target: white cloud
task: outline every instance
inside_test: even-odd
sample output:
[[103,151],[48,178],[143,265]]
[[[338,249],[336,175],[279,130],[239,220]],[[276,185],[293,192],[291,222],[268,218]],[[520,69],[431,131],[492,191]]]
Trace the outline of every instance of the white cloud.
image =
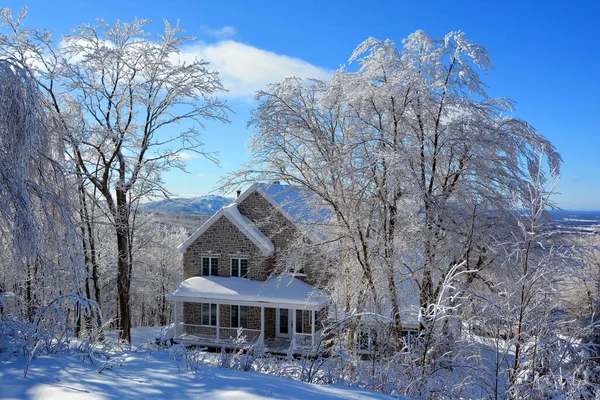
[[197,153],[187,152],[180,152],[178,155],[179,159],[184,160],[189,160],[194,159],[198,157],[198,155]]
[[199,177],[204,177],[207,175],[203,173],[197,173],[199,174],[195,174]]
[[295,76],[305,78],[327,79],[332,75],[332,71],[313,65],[303,60],[254,47],[231,40],[226,40],[213,43],[201,43],[185,47],[180,55],[180,59],[190,62],[195,58],[202,59],[210,62],[210,68],[219,72],[223,84],[229,91],[227,97],[252,99],[255,91],[263,89],[270,83],[278,82],[287,77]]
[[234,37],[237,33],[236,27],[228,26],[224,26],[220,28],[216,29],[212,29],[203,25],[201,28],[201,32],[206,35],[214,37],[218,39],[224,39]]

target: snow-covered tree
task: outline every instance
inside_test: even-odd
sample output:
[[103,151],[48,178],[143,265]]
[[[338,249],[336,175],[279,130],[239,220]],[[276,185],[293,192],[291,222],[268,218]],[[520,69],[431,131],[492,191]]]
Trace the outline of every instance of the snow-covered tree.
[[[78,292],[80,283],[85,275],[79,260],[79,249],[70,200],[66,194],[67,182],[60,162],[63,158],[62,130],[56,115],[46,102],[29,71],[15,59],[0,59],[0,244],[4,257],[0,264],[3,271],[0,283],[0,292],[7,291],[13,292],[22,297],[30,315],[35,308],[59,294],[61,290]],[[63,282],[62,277],[70,278]]]
[[212,158],[212,154],[202,153],[199,132],[207,118],[226,122],[227,106],[214,95],[223,90],[217,73],[209,69],[206,61],[181,62],[178,57],[180,49],[189,38],[181,36],[181,29],[166,22],[164,32],[151,39],[145,29],[151,21],[136,19],[130,23],[118,22],[112,25],[103,20],[77,27],[57,43],[53,42],[49,32],[27,29],[23,26],[24,13],[14,21],[8,9],[2,11],[4,32],[0,37],[0,54],[10,54],[29,66],[61,120],[65,132],[66,150],[76,175],[87,185],[91,185],[102,199],[101,206],[113,226],[117,248],[117,291],[119,302],[119,324],[122,339],[130,340],[130,299],[132,264],[132,206],[141,198],[167,193],[160,178],[162,172],[171,168],[184,168],[183,151],[198,152]]
[[133,244],[133,253],[134,266],[132,274],[132,289],[134,326],[163,326],[168,324],[172,321],[171,314],[171,304],[167,302],[166,295],[176,289],[183,279],[182,268],[182,255],[177,250],[177,246],[186,240],[188,235],[184,228],[177,228],[160,224],[153,220],[151,215],[144,215],[137,218],[146,220],[138,223],[136,239]]
[[527,195],[529,170],[537,168],[536,153],[544,147],[551,168],[558,169],[561,159],[552,146],[540,133],[524,121],[511,116],[513,103],[509,100],[489,98],[477,69],[486,72],[492,65],[484,48],[468,41],[463,32],[452,32],[439,40],[418,31],[404,39],[400,48],[391,40],[381,41],[371,38],[360,45],[350,59],[351,65],[358,64],[357,71],[342,67],[328,82],[290,78],[258,93],[259,107],[255,110],[252,122],[256,129],[249,142],[255,158],[239,172],[230,177],[225,185],[258,179],[284,181],[304,188],[320,198],[333,213],[332,230],[326,239],[340,238],[341,254],[352,254],[353,274],[361,286],[348,304],[360,312],[370,300],[395,319],[398,333],[402,330],[400,294],[410,287],[416,290],[421,312],[421,331],[426,334],[432,316],[428,312],[437,301],[442,283],[453,266],[466,259],[465,269],[474,270],[485,262],[485,237],[504,213],[514,210]]
[[0,251],[3,255],[0,265],[0,352],[8,350],[9,354],[22,352],[30,356],[24,371],[38,352],[64,351],[78,327],[93,328],[94,321],[101,321],[97,307],[82,295],[81,290],[86,275],[84,266],[81,262],[79,241],[68,191],[68,182],[61,164],[64,154],[62,126],[55,112],[45,100],[29,70],[17,60],[0,58]]

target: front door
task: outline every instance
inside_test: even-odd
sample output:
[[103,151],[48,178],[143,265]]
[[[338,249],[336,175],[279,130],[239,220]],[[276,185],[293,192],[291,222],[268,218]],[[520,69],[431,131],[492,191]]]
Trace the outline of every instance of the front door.
[[277,308],[276,317],[276,331],[277,337],[290,338],[292,334],[294,327],[294,321],[295,313],[290,309],[283,309]]

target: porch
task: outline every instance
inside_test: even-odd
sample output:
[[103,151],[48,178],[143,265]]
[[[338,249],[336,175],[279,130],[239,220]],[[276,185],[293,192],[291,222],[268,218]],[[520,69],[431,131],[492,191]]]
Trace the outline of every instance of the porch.
[[210,277],[193,277],[184,282],[177,291],[166,296],[168,300],[174,302],[175,331],[174,340],[181,343],[211,347],[228,348],[248,348],[257,344],[263,346],[267,352],[290,354],[311,354],[320,338],[322,327],[321,321],[327,298],[309,285],[289,276],[270,280],[265,282],[248,280],[243,278]]
[[[181,333],[175,335],[174,341],[180,343],[209,347],[232,349],[247,349],[255,345],[259,345],[264,346],[264,352],[280,354],[300,354],[307,355],[311,354],[317,349],[313,346],[318,343],[322,330],[316,331],[314,335],[298,333],[291,338],[280,337],[274,338],[265,338],[260,335],[260,330],[241,328],[222,328],[210,327],[213,334],[191,333],[187,333],[192,329],[199,328],[203,329],[207,327],[200,325],[184,324],[180,324]],[[217,340],[217,330],[219,333]]]

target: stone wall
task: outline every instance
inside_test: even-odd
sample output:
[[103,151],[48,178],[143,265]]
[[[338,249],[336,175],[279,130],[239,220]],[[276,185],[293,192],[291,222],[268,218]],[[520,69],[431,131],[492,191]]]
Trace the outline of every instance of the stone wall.
[[256,245],[223,215],[197,239],[189,246],[183,256],[183,265],[184,279],[196,276],[201,276],[202,272],[202,257],[215,257],[219,259],[218,276],[222,276],[226,277],[230,276],[230,262],[231,258],[248,258],[248,278],[256,280],[265,280],[268,276],[265,271],[269,269],[272,264],[272,260],[264,257]]
[[259,307],[248,307],[248,329],[253,329],[260,330],[261,328],[261,308]]
[[276,308],[265,308],[265,339],[272,339],[276,338]]
[[283,251],[287,244],[293,240],[297,234],[297,230],[295,226],[263,197],[259,192],[252,192],[242,203],[238,204],[238,210],[258,227],[264,235],[269,238],[275,247],[277,252]]
[[[258,227],[272,242],[276,250],[275,257],[268,269],[264,271],[267,278],[277,266],[279,273],[288,270],[288,265],[276,265],[277,262],[281,263],[285,263],[286,253],[289,249],[289,245],[294,243],[298,238],[298,231],[294,224],[282,214],[268,201],[259,192],[253,192],[238,205],[238,210]],[[310,276],[299,278],[310,284]]]
[[183,320],[185,324],[189,324],[200,325],[201,323],[201,303],[187,303],[183,302]]
[[230,310],[230,306],[228,305],[220,305],[220,310],[219,315],[220,313],[220,319],[219,324],[220,322],[220,327],[231,327]]

